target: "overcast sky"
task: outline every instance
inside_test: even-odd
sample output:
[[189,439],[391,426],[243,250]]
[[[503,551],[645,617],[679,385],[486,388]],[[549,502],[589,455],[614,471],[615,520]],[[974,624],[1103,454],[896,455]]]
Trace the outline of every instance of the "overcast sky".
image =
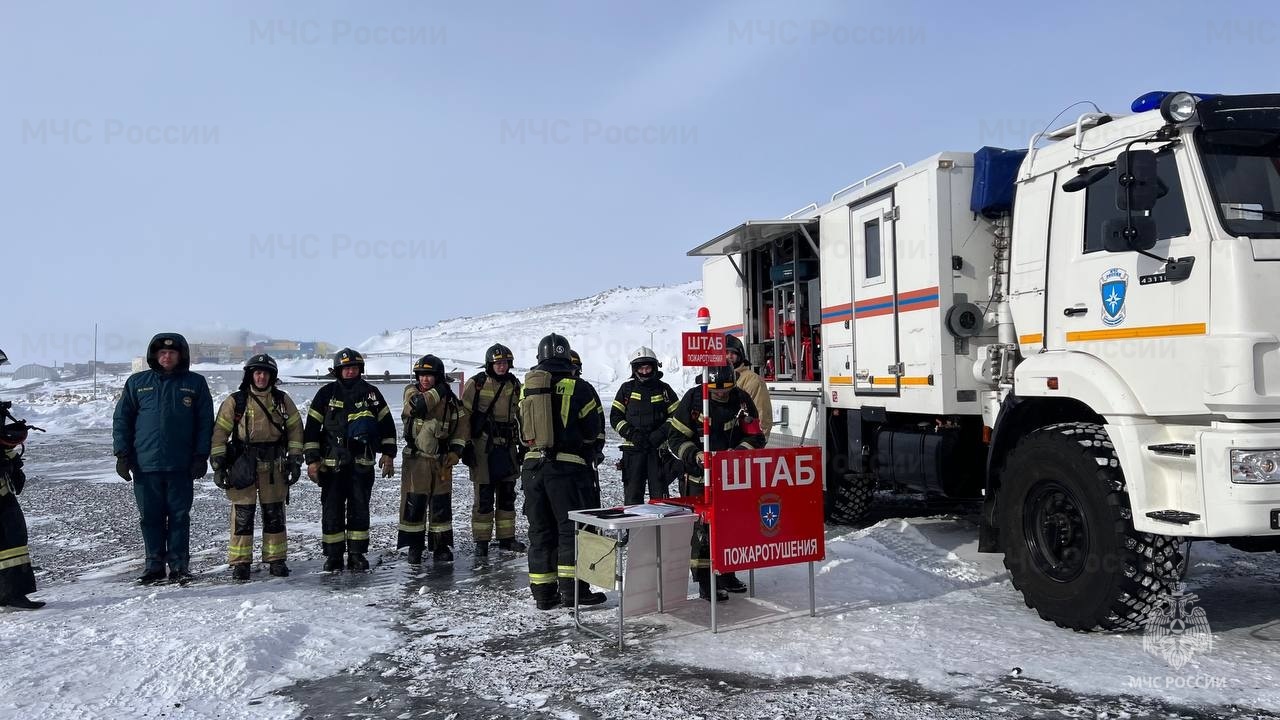
[[101,355],[113,360],[133,355],[154,331],[177,329],[193,340],[217,339],[219,329],[247,328],[270,336],[354,344],[385,329],[589,295],[608,287],[678,283],[699,277],[699,264],[683,253],[745,219],[784,215],[888,164],[987,145],[1017,147],[1064,107],[1084,98],[1120,112],[1141,92],[1157,89],[1221,92],[1276,91],[1280,25],[1270,2],[1057,3],[750,2],[332,2],[66,3],[0,1],[0,229],[7,308],[0,345],[15,363],[84,360],[92,354],[92,323],[99,323]]

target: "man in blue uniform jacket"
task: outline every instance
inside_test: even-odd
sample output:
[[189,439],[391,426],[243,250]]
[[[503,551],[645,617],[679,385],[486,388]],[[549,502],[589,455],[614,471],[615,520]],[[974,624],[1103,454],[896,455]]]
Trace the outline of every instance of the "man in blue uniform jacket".
[[115,410],[113,425],[113,454],[117,457],[116,471],[124,480],[133,482],[146,553],[146,568],[139,581],[145,585],[165,579],[167,564],[169,581],[185,582],[191,578],[189,540],[190,512],[193,500],[193,481],[206,475],[213,424],[212,398],[204,376],[189,371],[190,353],[186,339],[175,333],[161,333],[153,337],[146,352],[149,369],[134,374],[127,380]]

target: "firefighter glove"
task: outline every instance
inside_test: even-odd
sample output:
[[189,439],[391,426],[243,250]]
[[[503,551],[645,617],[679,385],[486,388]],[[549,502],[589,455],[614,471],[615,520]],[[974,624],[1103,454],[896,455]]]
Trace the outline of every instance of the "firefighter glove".
[[410,413],[411,417],[422,419],[426,418],[428,411],[426,400],[424,393],[418,392],[411,396],[409,403]]
[[459,463],[460,458],[457,452],[449,451],[444,460],[444,465],[445,469],[451,469]]
[[462,463],[470,467],[475,467],[476,463],[476,453],[474,443],[469,442],[464,448],[460,457]]
[[198,455],[192,458],[190,469],[190,478],[194,480],[204,477],[208,469],[208,460],[206,456],[202,455]]
[[123,456],[118,456],[115,469],[117,474],[118,475],[127,482],[131,482],[133,479],[131,476],[129,463],[126,457],[122,455]]
[[225,490],[230,488],[230,484],[227,477],[227,471],[220,467],[214,470],[213,475],[213,480],[216,486]]
[[662,426],[648,433],[648,440],[649,446],[656,449],[661,447],[666,440],[667,436],[666,432]]
[[287,485],[291,486],[300,480],[301,476],[301,462],[290,462],[288,464],[286,473],[287,477]]
[[594,453],[593,462],[593,466],[598,467],[602,465],[605,459],[604,454],[598,450]]
[[213,471],[216,473],[224,468],[225,464],[225,455],[218,454],[211,457],[210,461],[210,465]]
[[394,458],[390,455],[383,455],[381,461],[382,477],[389,478],[394,476]]

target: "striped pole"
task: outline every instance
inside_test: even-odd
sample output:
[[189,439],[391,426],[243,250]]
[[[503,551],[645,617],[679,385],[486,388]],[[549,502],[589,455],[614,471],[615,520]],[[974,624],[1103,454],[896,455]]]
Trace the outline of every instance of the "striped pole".
[[[709,391],[711,367],[705,367],[703,373],[702,396],[703,403],[702,414],[702,428],[704,471],[704,502],[710,504],[711,482],[709,465],[710,441]],[[710,313],[706,307],[700,307],[697,314],[697,320],[701,333],[708,333],[710,322]]]

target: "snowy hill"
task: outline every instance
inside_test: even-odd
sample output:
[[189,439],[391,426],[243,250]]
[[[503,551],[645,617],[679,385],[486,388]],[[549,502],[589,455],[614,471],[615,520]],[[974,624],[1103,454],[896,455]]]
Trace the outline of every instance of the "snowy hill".
[[[518,369],[534,365],[538,341],[551,331],[564,335],[583,358],[583,375],[595,384],[602,395],[610,393],[630,375],[628,357],[635,348],[652,345],[662,363],[669,383],[682,389],[694,377],[682,378],[679,366],[679,333],[696,329],[694,318],[701,301],[700,283],[689,283],[671,287],[611,289],[595,296],[527,309],[447,320],[428,327],[396,331],[368,339],[357,348],[369,354],[396,352],[410,358],[411,334],[413,358],[429,352],[442,358],[450,368],[469,372],[482,365],[485,350],[497,341],[513,349]],[[370,358],[369,369],[378,373],[389,358]],[[402,358],[399,365],[392,372],[408,371]]]

